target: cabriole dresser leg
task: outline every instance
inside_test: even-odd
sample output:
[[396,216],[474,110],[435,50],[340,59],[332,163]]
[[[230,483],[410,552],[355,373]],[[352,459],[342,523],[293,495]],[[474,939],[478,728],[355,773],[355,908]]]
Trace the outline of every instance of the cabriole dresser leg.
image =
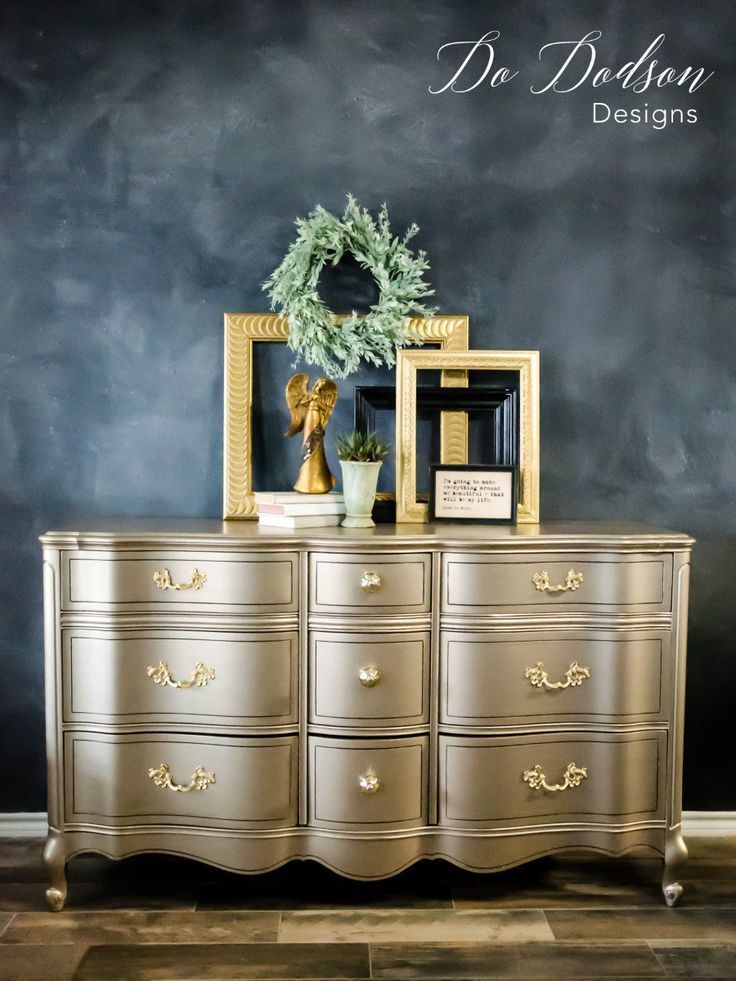
[[662,889],[665,901],[668,907],[673,907],[679,904],[683,891],[683,886],[677,880],[677,870],[687,857],[688,853],[679,827],[669,831],[667,835],[662,882]]
[[46,891],[46,897],[48,905],[51,911],[61,911],[64,907],[67,895],[66,858],[63,833],[50,828],[43,855],[51,885]]

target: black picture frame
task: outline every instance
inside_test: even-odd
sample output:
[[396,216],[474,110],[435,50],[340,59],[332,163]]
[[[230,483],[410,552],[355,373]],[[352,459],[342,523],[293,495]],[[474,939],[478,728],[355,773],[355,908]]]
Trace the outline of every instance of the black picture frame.
[[[452,388],[437,386],[421,386],[417,388],[417,412],[419,417],[435,420],[438,429],[441,411],[466,412],[470,414],[491,413],[491,443],[489,455],[493,465],[519,466],[519,391],[518,372],[507,372],[494,384],[468,388]],[[376,411],[396,411],[396,390],[394,386],[355,386],[353,394],[354,408],[354,428],[365,433],[376,430]],[[379,497],[374,504],[373,519],[378,523],[395,522],[395,500]]]
[[[514,525],[516,521],[518,500],[518,467],[501,465],[474,465],[434,464],[429,466],[430,480],[429,507],[429,523],[435,523],[448,522],[466,524],[508,525]],[[509,492],[509,512],[508,517],[487,517],[481,516],[465,517],[460,514],[437,516],[437,475],[446,472],[460,472],[470,476],[474,474],[511,473],[511,484]]]

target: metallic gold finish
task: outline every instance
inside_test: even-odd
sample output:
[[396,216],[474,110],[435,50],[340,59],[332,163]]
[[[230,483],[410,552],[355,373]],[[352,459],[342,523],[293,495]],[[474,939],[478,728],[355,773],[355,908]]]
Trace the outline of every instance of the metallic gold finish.
[[582,780],[587,779],[588,775],[587,768],[577,766],[571,762],[563,773],[562,782],[558,784],[548,784],[546,777],[542,770],[541,765],[537,764],[533,769],[525,771],[523,775],[524,782],[528,783],[531,789],[541,789],[552,792],[558,792],[577,787],[581,784]]
[[[174,838],[186,828],[193,834],[219,828],[244,831],[259,831],[293,827],[297,824],[298,734],[287,731],[238,736],[221,734],[229,722],[200,732],[187,731],[186,723],[175,731],[166,712],[168,731],[151,732],[139,726],[122,731],[113,724],[106,733],[93,729],[65,732],[65,821],[70,825],[85,825],[107,830],[111,840],[131,827],[148,828],[152,843],[164,824]],[[369,766],[359,761],[354,768],[352,784]],[[155,768],[148,780],[149,766]]]
[[64,908],[65,902],[65,897],[61,890],[55,887],[51,887],[46,890],[46,898],[49,909],[53,912],[59,912]]
[[[288,320],[275,314],[225,314],[224,473],[223,481],[224,495],[223,518],[255,519],[257,515],[253,490],[252,451],[253,344],[264,342],[286,343],[288,337]],[[462,351],[468,348],[468,318],[464,316],[438,317],[412,318],[409,327],[425,344],[434,345],[449,351]],[[443,412],[441,416],[441,463],[467,463],[467,413]],[[441,383],[447,387],[467,387],[467,372],[453,368],[442,372]]]
[[[342,532],[332,536],[338,549],[351,551],[370,540],[373,553],[409,548],[424,534],[428,547],[455,551],[463,542],[476,549],[491,554],[499,551],[518,550],[519,554],[591,551],[670,559],[672,552],[686,559],[696,540],[687,534],[631,522],[569,522],[550,521],[525,530],[521,534],[511,526],[451,525],[424,530],[385,525],[378,534],[349,536]],[[222,525],[221,521],[209,518],[188,519],[178,527],[169,519],[112,519],[103,527],[68,528],[45,533],[38,539],[50,553],[60,556],[61,591],[65,609],[80,608],[78,604],[90,598],[69,597],[63,580],[68,578],[68,561],[74,552],[92,556],[87,550],[164,549],[235,550],[244,555],[256,548],[266,562],[269,545],[255,525]],[[324,530],[315,533],[306,528],[302,534],[288,536],[298,550],[316,537],[331,536]],[[104,588],[109,591],[111,585],[105,581]]]
[[[429,721],[429,676],[430,635],[428,630],[386,629],[382,617],[376,617],[382,627],[369,633],[364,626],[352,627],[342,619],[340,629],[336,631],[334,621],[327,621],[324,629],[309,629],[310,656],[307,671],[310,704],[309,721],[313,727],[351,728],[357,734],[390,729],[398,736],[409,727],[426,726]],[[361,762],[357,769],[362,772],[377,764],[373,760]],[[390,665],[390,673],[386,673],[383,665]],[[381,761],[382,773],[386,769]]]
[[668,827],[665,845],[665,857],[662,880],[662,888],[666,904],[671,908],[679,903],[684,889],[678,879],[679,866],[687,859],[688,851],[682,836],[681,813],[682,783],[684,706],[686,676],[685,669],[687,639],[688,599],[690,568],[688,555],[675,555],[675,561],[673,619],[673,638],[676,650],[671,723],[671,752],[668,767]]
[[396,522],[424,523],[428,518],[428,506],[418,500],[416,489],[416,453],[417,373],[421,370],[452,370],[519,371],[519,391],[520,407],[519,490],[517,523],[539,523],[539,351],[478,351],[452,352],[402,349],[398,352],[397,365],[396,460]]
[[285,435],[291,437],[302,431],[302,463],[294,488],[298,492],[306,494],[323,494],[332,490],[336,481],[327,464],[324,447],[325,430],[337,400],[338,388],[334,381],[326,378],[318,378],[310,392],[308,388],[309,376],[305,373],[296,373],[287,383],[285,395],[291,416],[290,425]]
[[366,774],[359,777],[359,787],[361,792],[367,795],[377,794],[381,787],[381,783],[378,777],[372,772],[370,771]]
[[[660,849],[664,842],[666,774],[662,765],[667,753],[667,732],[630,723],[617,732],[608,727],[583,727],[573,723],[552,728],[543,723],[519,729],[513,725],[496,730],[476,728],[456,734],[439,733],[439,825],[451,827],[525,834],[538,830],[542,836],[555,825],[578,826],[603,825],[620,830],[642,821],[661,828]],[[583,768],[572,763],[567,782],[563,773],[569,761],[583,758],[589,781],[575,790],[571,788],[579,781],[574,772]],[[570,838],[580,844],[577,830]]]
[[50,824],[48,836],[43,852],[44,863],[48,872],[50,883],[49,887],[46,891],[46,899],[50,910],[57,913],[63,909],[67,898],[68,887],[66,873],[66,860],[65,835],[59,831]]
[[664,865],[662,879],[662,892],[667,906],[671,908],[678,905],[683,893],[683,887],[678,880],[678,873],[681,865],[687,857],[688,851],[682,837],[681,826],[678,821],[677,826],[668,828],[665,846]]
[[391,555],[366,552],[356,552],[346,555],[335,552],[310,553],[310,613],[332,615],[342,613],[352,617],[360,611],[372,611],[372,615],[383,614],[427,614],[430,608],[431,556],[427,553]]
[[[483,727],[506,725],[546,726],[552,724],[615,724],[626,716],[628,722],[662,723],[667,717],[661,693],[671,687],[671,644],[668,630],[609,629],[554,626],[537,622],[534,626],[491,631],[458,625],[440,631],[440,721],[452,726]],[[554,682],[567,687],[563,671],[573,663],[587,666],[591,679],[566,691],[544,691],[532,696],[529,685],[544,689]],[[542,652],[550,665],[548,684],[539,684],[537,671],[548,675],[542,662],[526,669]]]
[[215,670],[205,666],[202,661],[198,661],[188,681],[175,681],[166,661],[160,661],[157,667],[147,666],[147,674],[156,684],[181,689],[189,689],[193,687],[206,687],[209,681],[214,681],[216,677]]
[[[483,618],[488,614],[557,616],[567,619],[576,613],[586,620],[591,614],[647,614],[668,613],[672,604],[671,593],[662,585],[672,578],[673,556],[662,553],[657,555],[626,555],[603,548],[594,557],[582,551],[569,552],[536,550],[536,555],[523,555],[521,548],[515,549],[522,536],[517,528],[513,543],[515,554],[486,556],[471,553],[470,549],[444,552],[443,561],[446,583],[442,598],[443,613]],[[541,568],[552,569],[551,578],[562,582],[571,566],[584,575],[584,588],[550,595],[534,588],[531,574]],[[531,533],[525,528],[524,539]],[[485,535],[493,534],[486,527]]]
[[[146,537],[142,538],[121,556],[119,545],[75,554],[66,553],[62,561],[62,608],[84,615],[114,594],[117,612],[154,615],[168,611],[171,615],[185,616],[189,610],[212,614],[295,614],[299,608],[295,587],[299,554],[296,542],[291,550],[272,550],[262,534],[260,547],[253,548],[254,541],[240,543],[241,548],[228,548],[228,555],[218,558],[216,553],[222,549],[215,543],[214,553],[194,534],[179,544],[162,542],[159,547],[146,548]],[[174,592],[174,579],[185,584],[194,569],[201,583],[205,579],[204,568],[207,572],[205,586],[198,589],[196,580],[188,591]],[[157,587],[151,579],[155,569],[162,575],[162,586]],[[211,523],[222,531],[222,521]],[[167,570],[173,583],[167,586]],[[258,534],[258,527],[250,529]]]
[[173,582],[171,574],[168,568],[164,568],[153,573],[153,579],[157,587],[163,590],[170,589],[178,591],[194,590],[198,590],[202,589],[207,580],[207,575],[195,568],[192,573],[190,580],[185,583],[177,583]]
[[[428,822],[428,735],[388,737],[384,733],[383,738],[357,738],[310,735],[308,772],[310,808],[309,824],[313,827],[369,832],[394,832],[412,829],[426,829]],[[354,844],[359,849],[372,850],[376,848],[374,840],[362,838]],[[370,853],[366,858],[366,868],[371,868],[374,860]],[[364,795],[373,798],[367,807]]]
[[382,587],[382,581],[380,575],[374,572],[364,572],[361,577],[360,584],[361,588],[364,592],[371,593],[377,592]]
[[678,905],[684,890],[682,885],[678,882],[672,882],[674,883],[669,883],[663,887],[663,893],[665,900],[667,906],[671,908]]
[[577,591],[583,582],[584,577],[582,572],[576,573],[573,569],[569,569],[564,584],[551,585],[548,573],[546,570],[535,574],[532,578],[533,583],[538,591],[554,593],[569,591]]
[[186,785],[176,784],[173,780],[170,767],[167,763],[162,762],[159,767],[149,769],[148,775],[158,787],[167,788],[176,792],[188,793],[193,790],[198,791],[203,791],[210,785],[216,783],[216,773],[206,771],[203,766],[198,766],[192,775],[190,783]]
[[526,668],[525,676],[533,686],[540,688],[544,687],[548,689],[565,689],[569,687],[576,687],[582,685],[583,681],[591,676],[590,668],[580,666],[577,661],[572,661],[568,669],[565,673],[566,681],[549,682],[547,673],[542,662],[537,662],[536,666]]
[[381,679],[381,674],[378,668],[374,666],[361,667],[358,673],[358,677],[361,685],[368,688],[373,687],[378,684]]
[[[66,896],[66,857],[93,851],[115,858],[163,850],[245,873],[262,872],[307,857],[358,880],[385,878],[428,856],[441,856],[462,867],[492,871],[574,847],[618,856],[643,845],[664,857],[663,902],[674,903],[680,897],[682,741],[689,537],[671,532],[616,524],[554,524],[526,527],[388,526],[369,532],[323,529],[265,535],[255,526],[204,522],[120,524],[44,535],[44,585],[49,779],[48,902],[57,910]],[[151,592],[151,574],[169,564],[176,577],[206,565],[208,592]],[[189,679],[191,670],[217,649],[217,680],[204,692],[167,696],[164,688]],[[563,583],[569,568],[585,573],[585,590],[549,597],[529,586],[534,571],[548,569],[552,584]],[[358,674],[374,667],[384,674],[374,692],[365,691]],[[367,594],[359,583],[365,570],[381,574],[382,590]],[[590,683],[576,686],[578,664],[590,670]],[[190,792],[216,778],[210,795]],[[556,684],[572,690],[533,694]],[[560,771],[560,760],[585,762]],[[163,762],[144,783],[153,759]],[[523,677],[528,665],[541,674]]]
[[[122,625],[102,630],[72,625],[65,631],[62,644],[62,674],[71,680],[64,692],[63,710],[66,721],[104,725],[111,717],[125,720],[124,725],[146,727],[157,724],[164,716],[169,727],[187,726],[218,727],[226,717],[229,725],[253,729],[255,736],[262,727],[297,725],[298,717],[298,659],[299,641],[297,627],[260,630],[235,622],[228,627],[221,621],[222,630],[184,620],[181,630],[170,630],[158,623],[144,620],[140,626]],[[365,653],[355,669],[371,659]],[[188,686],[193,690],[173,691],[177,686]],[[91,765],[91,773],[106,764]]]

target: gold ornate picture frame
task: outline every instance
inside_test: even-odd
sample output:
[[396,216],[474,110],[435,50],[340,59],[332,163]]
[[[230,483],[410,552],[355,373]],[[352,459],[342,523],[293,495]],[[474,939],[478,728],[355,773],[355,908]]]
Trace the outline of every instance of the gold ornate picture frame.
[[[288,320],[276,314],[254,314],[226,313],[224,318],[225,340],[223,490],[223,518],[228,519],[253,519],[257,517],[254,496],[252,462],[253,343],[285,343],[288,338]],[[424,343],[437,345],[442,352],[463,351],[468,347],[468,318],[464,316],[438,316],[426,318],[413,318],[410,325]],[[446,411],[441,418],[441,439],[443,463],[463,463],[467,454],[467,413]],[[446,387],[467,387],[467,372],[463,369],[449,368],[442,371],[442,384]]]
[[417,500],[416,483],[416,435],[417,373],[422,370],[461,371],[519,371],[519,496],[517,514],[517,523],[539,523],[539,351],[433,351],[404,349],[398,352],[397,369],[396,453],[396,522],[425,523],[428,519],[428,505]]

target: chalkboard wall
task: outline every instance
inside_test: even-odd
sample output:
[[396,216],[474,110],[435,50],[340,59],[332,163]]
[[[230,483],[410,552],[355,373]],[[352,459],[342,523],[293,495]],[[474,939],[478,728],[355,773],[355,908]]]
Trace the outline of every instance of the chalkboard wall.
[[[40,532],[101,515],[218,516],[221,503],[222,313],[268,309],[260,286],[294,237],[293,221],[317,203],[340,210],[348,191],[373,210],[386,201],[396,230],[417,221],[441,311],[470,316],[473,347],[540,349],[542,369],[542,513],[545,518],[637,519],[691,532],[700,539],[694,557],[687,714],[685,806],[691,809],[736,809],[736,788],[729,778],[735,753],[733,664],[736,628],[736,446],[733,111],[735,6],[718,0],[611,0],[402,1],[122,0],[66,4],[5,0],[0,28],[0,332],[0,773],[0,811],[37,811],[45,808]],[[638,56],[663,31],[662,66],[703,66],[716,75],[694,93],[673,85],[635,94],[617,84],[532,95],[529,86],[550,73],[537,54],[545,43],[576,39],[600,29],[599,64],[615,69]],[[499,29],[495,63],[520,70],[508,85],[431,95],[448,80],[461,49],[436,50],[446,42],[475,39]],[[694,108],[695,124],[593,123],[595,100],[612,107]],[[280,393],[290,364],[286,353],[261,362],[258,390],[272,400],[274,436],[284,430]],[[279,479],[265,456],[263,484]]]

